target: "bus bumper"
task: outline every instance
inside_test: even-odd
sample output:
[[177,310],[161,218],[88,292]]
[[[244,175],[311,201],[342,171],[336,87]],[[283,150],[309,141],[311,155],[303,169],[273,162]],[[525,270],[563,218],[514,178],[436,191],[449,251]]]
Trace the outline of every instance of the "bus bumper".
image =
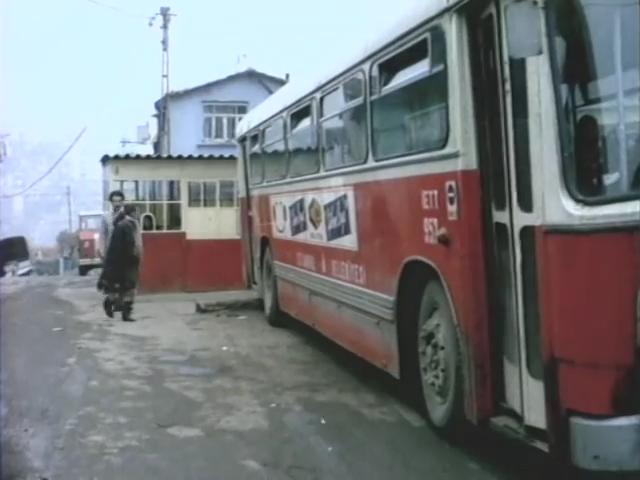
[[579,468],[596,471],[623,472],[640,471],[640,415],[635,415],[603,419],[598,419],[575,416],[569,418],[571,445],[571,455],[573,464]]

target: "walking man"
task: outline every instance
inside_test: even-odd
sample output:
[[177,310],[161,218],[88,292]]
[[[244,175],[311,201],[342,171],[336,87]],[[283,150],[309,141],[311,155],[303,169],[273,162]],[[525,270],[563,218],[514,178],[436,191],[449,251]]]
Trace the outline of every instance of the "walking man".
[[111,234],[113,230],[113,223],[115,218],[121,209],[125,200],[125,197],[123,192],[119,190],[110,191],[109,197],[109,201],[111,205],[111,210],[106,212],[103,216],[101,227],[99,254],[103,261],[106,254]]
[[[99,241],[98,254],[101,259],[104,268],[105,260],[110,240],[114,227],[114,222],[117,216],[120,212],[123,206],[125,198],[124,193],[120,190],[112,190],[108,198],[111,206],[110,210],[106,211],[102,218]],[[114,311],[120,311],[120,305],[114,303],[115,295],[113,294],[109,295],[105,290],[106,294],[103,301],[103,307],[107,315],[112,319]]]
[[142,237],[135,206],[130,204],[125,204],[115,218],[112,231],[104,261],[103,270],[98,283],[98,288],[106,293],[107,297],[104,303],[105,313],[112,319],[114,311],[122,310],[122,321],[134,321],[132,314],[139,274],[139,270],[142,256]]

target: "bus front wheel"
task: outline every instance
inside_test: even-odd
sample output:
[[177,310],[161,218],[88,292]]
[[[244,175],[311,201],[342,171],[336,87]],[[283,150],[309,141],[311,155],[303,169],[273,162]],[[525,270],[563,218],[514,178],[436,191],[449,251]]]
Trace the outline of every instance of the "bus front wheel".
[[262,286],[264,313],[270,326],[279,327],[283,326],[283,317],[279,307],[277,288],[277,284],[272,256],[269,247],[265,251],[262,266]]
[[424,288],[417,321],[417,346],[419,384],[428,419],[433,426],[444,433],[453,434],[462,426],[464,417],[462,365],[457,328],[454,322],[450,303],[440,282],[430,280]]

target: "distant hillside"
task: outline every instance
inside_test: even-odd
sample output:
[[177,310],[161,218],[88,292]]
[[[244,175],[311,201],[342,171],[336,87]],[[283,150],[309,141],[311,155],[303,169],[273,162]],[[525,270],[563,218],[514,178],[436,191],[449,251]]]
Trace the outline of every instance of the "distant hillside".
[[12,140],[6,156],[0,164],[0,236],[23,235],[28,238],[30,244],[40,246],[55,245],[56,234],[68,227],[68,212],[66,192],[67,185],[71,187],[71,212],[73,229],[77,228],[77,216],[79,211],[100,210],[102,206],[101,198],[102,194],[101,172],[97,158],[84,158],[72,152],[61,162],[55,170],[36,186],[23,195],[6,198],[23,189],[46,171],[65,149],[67,145],[39,142],[32,142],[21,138]]

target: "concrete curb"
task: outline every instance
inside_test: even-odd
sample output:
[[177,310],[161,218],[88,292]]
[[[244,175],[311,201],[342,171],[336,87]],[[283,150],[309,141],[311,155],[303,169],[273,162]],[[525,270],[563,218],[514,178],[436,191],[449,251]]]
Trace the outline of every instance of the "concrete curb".
[[195,304],[195,312],[199,313],[216,312],[214,311],[244,308],[256,308],[259,304],[259,298],[257,292],[250,290],[242,290],[238,291],[224,291],[192,293],[172,293],[150,294],[142,294],[137,297],[136,301],[140,303],[159,303],[163,302],[172,303],[191,303]]
[[231,300],[214,302],[204,303],[196,302],[195,309],[196,307],[196,313],[213,313],[225,310],[250,309],[260,310],[261,306],[260,299],[256,297],[252,299],[236,300]]

